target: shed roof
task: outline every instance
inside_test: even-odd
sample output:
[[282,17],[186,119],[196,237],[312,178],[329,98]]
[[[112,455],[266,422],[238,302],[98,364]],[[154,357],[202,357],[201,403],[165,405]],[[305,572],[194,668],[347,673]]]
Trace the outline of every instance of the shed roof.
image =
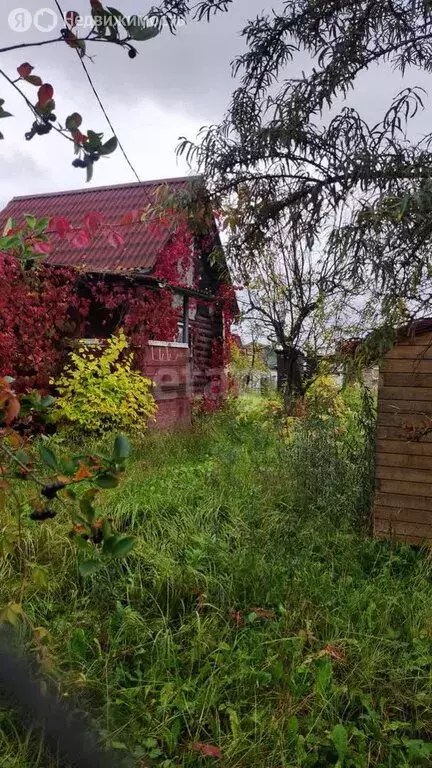
[[432,331],[432,317],[431,317],[413,321],[406,325],[398,329],[398,339],[406,339],[406,337],[413,337],[419,335],[423,333],[427,333]]
[[[161,186],[166,185],[171,192],[187,190],[194,184],[203,182],[201,176],[191,176],[89,188],[37,195],[14,197],[0,215],[3,225],[9,217],[20,220],[24,214],[30,214],[40,218],[47,216],[54,217],[65,217],[75,226],[82,225],[84,215],[91,212],[97,212],[103,215],[108,222],[115,224],[123,214],[140,209],[156,202],[157,193]],[[66,238],[52,237],[52,250],[46,260],[48,264],[67,266],[82,266],[89,272],[106,272],[123,273],[137,270],[150,271],[154,266],[157,258],[170,236],[169,228],[146,227],[141,221],[123,227],[121,231],[124,238],[124,245],[117,248],[110,246],[102,234],[96,234],[88,248],[80,249],[73,247]]]

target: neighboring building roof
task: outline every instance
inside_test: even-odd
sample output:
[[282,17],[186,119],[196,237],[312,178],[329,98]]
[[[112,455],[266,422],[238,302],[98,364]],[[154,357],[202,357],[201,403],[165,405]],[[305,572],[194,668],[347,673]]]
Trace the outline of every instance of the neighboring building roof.
[[[82,225],[84,215],[91,212],[103,214],[107,222],[116,222],[126,213],[142,209],[156,201],[157,191],[162,185],[168,185],[170,192],[185,191],[194,183],[201,182],[203,177],[195,176],[155,180],[142,182],[83,189],[13,198],[0,215],[3,227],[9,216],[19,221],[25,213],[41,218],[46,216],[55,217],[65,217],[75,226]],[[66,238],[52,237],[53,248],[45,263],[66,266],[82,266],[89,272],[113,272],[122,273],[137,270],[150,271],[154,266],[157,258],[170,237],[168,229],[147,228],[144,223],[138,222],[120,228],[121,233],[124,238],[124,245],[117,248],[110,246],[102,234],[96,235],[87,249],[75,249]]]

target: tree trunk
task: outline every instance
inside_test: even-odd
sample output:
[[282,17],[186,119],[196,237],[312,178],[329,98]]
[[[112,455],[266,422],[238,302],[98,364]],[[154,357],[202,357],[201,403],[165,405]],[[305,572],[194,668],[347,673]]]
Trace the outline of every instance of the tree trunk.
[[294,403],[296,397],[303,395],[303,370],[304,360],[303,356],[299,350],[293,347],[286,347],[277,352],[277,368],[278,378],[277,385],[278,391],[283,393],[285,411],[288,416],[292,411]]

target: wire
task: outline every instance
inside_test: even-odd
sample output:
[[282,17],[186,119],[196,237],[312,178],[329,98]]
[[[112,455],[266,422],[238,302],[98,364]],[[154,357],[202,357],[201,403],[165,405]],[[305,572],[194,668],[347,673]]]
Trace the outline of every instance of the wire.
[[[129,158],[116,132],[99,95],[95,86],[94,85],[83,58],[77,49],[75,49],[76,53],[85,73],[91,88],[110,128],[117,139],[118,146],[131,170],[139,183],[141,180],[137,172]],[[62,18],[64,18],[64,13],[58,0],[54,0],[56,6]]]

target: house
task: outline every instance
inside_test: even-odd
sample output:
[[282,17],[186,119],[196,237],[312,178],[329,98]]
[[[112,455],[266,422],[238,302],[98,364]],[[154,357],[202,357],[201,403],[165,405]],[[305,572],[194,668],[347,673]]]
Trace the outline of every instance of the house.
[[[190,405],[192,397],[204,393],[214,375],[214,347],[224,343],[224,313],[217,295],[222,285],[231,284],[214,216],[209,214],[205,232],[194,233],[190,248],[190,266],[180,281],[160,278],[160,261],[174,238],[169,222],[155,228],[152,213],[160,204],[161,197],[191,198],[197,190],[205,190],[201,177],[187,177],[99,187],[13,198],[2,213],[3,225],[10,217],[19,223],[26,213],[39,218],[47,216],[57,219],[64,217],[77,227],[82,226],[83,217],[90,212],[96,212],[114,225],[120,225],[123,244],[112,248],[102,234],[97,231],[87,247],[76,247],[69,237],[52,237],[52,250],[46,258],[46,264],[57,266],[71,266],[79,268],[85,281],[103,280],[113,290],[120,285],[138,285],[146,287],[162,298],[169,290],[172,305],[179,310],[178,326],[169,338],[149,338],[146,348],[142,350],[143,372],[155,381],[159,425],[187,424],[190,419]],[[108,335],[108,329],[95,309],[85,336],[90,338]],[[167,305],[161,301],[154,311],[162,315]],[[219,254],[218,265],[214,265],[211,256],[216,247]],[[135,214],[147,210],[144,222]]]
[[395,343],[384,355],[381,361],[378,397],[376,468],[376,490],[373,514],[374,520],[374,532],[377,537],[419,544],[432,541],[432,318],[417,321],[399,331]]
[[269,345],[253,342],[248,342],[242,345],[240,341],[240,347],[245,359],[243,366],[243,370],[240,379],[240,384],[246,390],[251,390],[255,392],[264,393],[276,390],[277,380],[277,356],[274,348]]

